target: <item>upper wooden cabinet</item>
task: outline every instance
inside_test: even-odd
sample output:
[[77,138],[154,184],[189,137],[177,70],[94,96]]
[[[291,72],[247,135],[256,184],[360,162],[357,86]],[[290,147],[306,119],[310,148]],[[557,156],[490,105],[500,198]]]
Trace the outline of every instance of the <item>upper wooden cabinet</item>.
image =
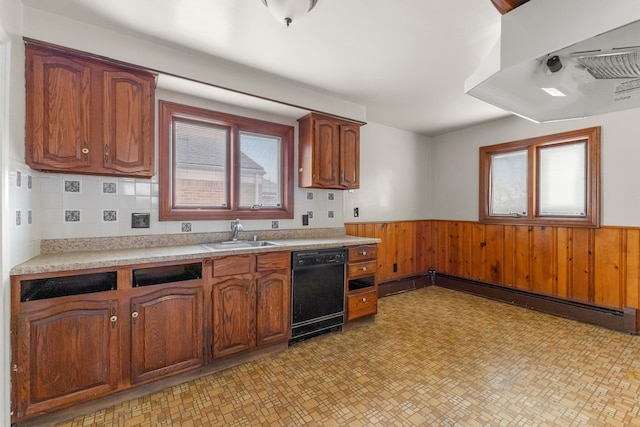
[[361,123],[347,121],[318,114],[312,113],[299,120],[299,186],[307,188],[346,189],[359,189],[359,156],[360,129]]
[[95,58],[78,52],[29,40],[26,43],[26,163],[35,170],[101,175],[116,175],[138,177],[151,177],[154,173],[154,93],[156,76],[146,71]]

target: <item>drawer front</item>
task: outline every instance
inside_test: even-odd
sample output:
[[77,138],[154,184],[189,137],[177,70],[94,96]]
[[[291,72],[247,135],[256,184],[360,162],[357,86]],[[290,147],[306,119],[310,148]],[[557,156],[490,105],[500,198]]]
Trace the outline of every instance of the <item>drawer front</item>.
[[377,313],[377,291],[371,291],[369,292],[361,293],[348,296],[348,305],[347,320],[353,320],[362,317],[375,314]]
[[257,260],[256,271],[260,272],[267,271],[285,269],[289,269],[291,256],[290,252],[274,252],[261,255],[257,255]]
[[352,278],[355,277],[359,277],[369,275],[374,275],[377,270],[377,260],[364,262],[356,263],[350,263],[348,266],[348,277]]
[[377,245],[362,245],[358,246],[349,248],[349,262],[356,262],[373,259],[377,259]]
[[237,256],[232,256],[214,259],[213,260],[213,277],[222,277],[232,275],[236,275],[252,273],[252,255],[239,255]]

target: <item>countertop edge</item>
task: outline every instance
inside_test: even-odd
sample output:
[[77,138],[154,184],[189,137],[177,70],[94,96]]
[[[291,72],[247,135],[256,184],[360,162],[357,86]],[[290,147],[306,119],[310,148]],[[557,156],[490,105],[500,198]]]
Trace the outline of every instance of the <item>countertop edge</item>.
[[71,252],[39,255],[10,269],[10,276],[26,275],[113,267],[117,268],[132,265],[184,261],[199,259],[216,258],[233,255],[254,254],[282,251],[288,251],[326,248],[340,246],[353,246],[365,244],[374,244],[382,242],[379,238],[359,237],[347,235],[336,237],[276,240],[277,246],[240,249],[220,250],[209,250],[200,245],[171,246],[130,249],[105,250],[82,252]]

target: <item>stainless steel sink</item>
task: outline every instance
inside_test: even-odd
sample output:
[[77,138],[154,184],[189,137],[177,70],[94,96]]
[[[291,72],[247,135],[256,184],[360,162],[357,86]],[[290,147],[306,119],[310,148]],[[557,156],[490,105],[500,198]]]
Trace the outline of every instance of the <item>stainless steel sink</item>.
[[216,250],[223,250],[244,249],[262,247],[274,246],[278,246],[278,244],[270,241],[257,241],[240,240],[236,241],[228,241],[215,243],[211,243],[201,244],[204,248],[215,251]]

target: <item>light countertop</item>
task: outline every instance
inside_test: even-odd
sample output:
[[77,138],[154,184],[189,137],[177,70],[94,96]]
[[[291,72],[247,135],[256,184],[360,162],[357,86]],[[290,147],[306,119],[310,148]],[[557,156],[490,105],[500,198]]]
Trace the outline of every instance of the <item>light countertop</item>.
[[23,275],[98,268],[105,268],[139,264],[188,260],[195,260],[233,255],[263,253],[277,251],[289,251],[325,248],[379,243],[381,239],[343,235],[338,236],[290,239],[269,239],[278,245],[271,246],[248,248],[239,248],[219,250],[210,250],[198,244],[154,247],[65,252],[61,253],[49,253],[40,255],[12,268],[10,275]]

